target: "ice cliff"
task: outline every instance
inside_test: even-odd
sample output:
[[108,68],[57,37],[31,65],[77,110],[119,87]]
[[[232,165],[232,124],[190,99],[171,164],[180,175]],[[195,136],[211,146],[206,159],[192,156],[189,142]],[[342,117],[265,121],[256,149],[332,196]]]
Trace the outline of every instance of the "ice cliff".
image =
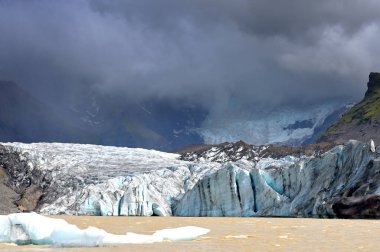
[[[235,150],[233,161],[226,161],[225,154],[219,154],[221,161],[215,155],[198,153],[201,158],[190,161],[180,160],[180,155],[149,150],[72,144],[50,144],[44,143],[34,144],[4,143],[0,145],[0,168],[6,171],[10,180],[6,184],[20,194],[19,208],[25,210],[24,202],[36,201],[34,210],[44,214],[118,215],[168,215],[191,216],[286,216],[309,217],[380,217],[380,151],[371,152],[371,144],[354,141],[350,141],[343,145],[337,146],[322,154],[285,156],[271,155],[267,150],[265,156],[259,154],[268,147],[255,147],[250,152],[240,147]],[[216,153],[214,148],[211,153]]]
[[[318,157],[306,157],[284,163],[279,160],[262,160],[254,164],[246,162],[242,163],[229,163],[222,169],[205,177],[191,190],[185,194],[176,206],[175,215],[188,216],[282,216],[305,217],[373,217],[378,215],[378,201],[380,193],[379,187],[380,183],[380,154],[369,151],[371,146],[354,141],[350,141],[344,146],[338,146]],[[350,207],[350,202],[359,202],[363,205],[356,204],[356,209]]]

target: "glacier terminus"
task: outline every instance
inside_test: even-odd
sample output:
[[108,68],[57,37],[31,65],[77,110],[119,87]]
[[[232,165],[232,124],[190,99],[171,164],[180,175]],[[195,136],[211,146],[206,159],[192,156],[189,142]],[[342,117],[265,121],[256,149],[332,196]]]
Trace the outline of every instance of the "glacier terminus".
[[326,151],[301,154],[271,155],[267,146],[255,146],[232,144],[224,145],[223,149],[215,147],[196,153],[189,152],[185,155],[143,149],[75,144],[51,143],[0,143],[0,167],[8,179],[6,185],[21,196],[16,203],[20,211],[33,211],[48,215],[66,214],[73,215],[130,216],[268,216],[297,217],[376,217],[380,215],[377,209],[380,205],[380,160],[379,147],[375,148],[373,143],[364,143],[352,140],[342,145],[338,145]]

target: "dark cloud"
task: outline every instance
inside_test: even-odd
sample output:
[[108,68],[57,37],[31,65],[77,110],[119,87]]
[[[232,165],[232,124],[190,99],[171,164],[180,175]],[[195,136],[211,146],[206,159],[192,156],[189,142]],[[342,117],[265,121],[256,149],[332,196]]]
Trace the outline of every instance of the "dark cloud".
[[138,2],[129,0],[125,1],[119,0],[114,1],[100,0],[96,0],[92,2],[92,7],[100,12],[116,14],[125,18],[130,21],[140,21],[152,27],[159,28],[165,27],[165,29],[176,27],[179,23],[179,20],[189,19],[194,23],[201,25],[223,25],[229,22],[237,24],[242,29],[251,33],[265,35],[279,35],[303,37],[305,32],[315,28],[334,25],[339,25],[350,31],[354,31],[359,29],[364,25],[379,20],[378,10],[380,6],[379,2],[375,0],[367,0],[363,1],[351,0],[325,0],[309,2],[301,0],[280,1],[274,0],[212,0],[206,1],[198,0],[186,1],[165,0],[157,1],[143,0]]
[[21,1],[0,0],[0,78],[15,80],[46,100],[65,103],[83,89],[94,88],[103,92],[124,91],[127,100],[174,99],[200,104],[216,115],[231,106],[239,110],[265,105],[271,107],[281,104],[293,105],[300,103],[310,105],[332,99],[358,99],[365,90],[364,83],[370,71],[380,70],[380,50],[377,44],[380,39],[379,1],[331,0],[312,1],[236,0],[197,0],[185,1],[171,0],[149,1],[94,0],[60,1],[37,0]]

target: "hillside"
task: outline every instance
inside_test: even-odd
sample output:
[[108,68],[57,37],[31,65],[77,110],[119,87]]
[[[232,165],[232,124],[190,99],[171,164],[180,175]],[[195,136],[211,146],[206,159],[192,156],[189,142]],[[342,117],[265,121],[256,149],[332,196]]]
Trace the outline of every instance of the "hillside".
[[343,142],[352,139],[363,141],[367,141],[372,139],[376,142],[380,142],[380,73],[371,73],[369,76],[368,89],[362,101],[361,101],[344,114],[340,120],[339,120],[325,131],[318,140],[318,142],[331,141]]

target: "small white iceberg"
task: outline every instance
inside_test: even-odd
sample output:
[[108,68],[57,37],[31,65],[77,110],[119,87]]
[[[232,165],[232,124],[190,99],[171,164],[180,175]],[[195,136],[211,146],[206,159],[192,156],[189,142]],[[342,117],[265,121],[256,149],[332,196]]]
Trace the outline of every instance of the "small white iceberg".
[[105,246],[123,244],[140,244],[167,241],[175,241],[192,240],[197,238],[202,235],[206,234],[211,230],[203,228],[191,226],[169,229],[165,229],[157,231],[152,235],[144,235],[132,233],[128,233],[125,235],[119,235],[111,234],[99,228],[91,227],[83,230],[74,225],[68,223],[64,220],[60,219],[55,219],[42,216],[35,213],[18,213],[2,216],[0,216],[0,243],[12,243],[20,245],[32,244],[39,245],[49,245],[65,247],[82,247]]

